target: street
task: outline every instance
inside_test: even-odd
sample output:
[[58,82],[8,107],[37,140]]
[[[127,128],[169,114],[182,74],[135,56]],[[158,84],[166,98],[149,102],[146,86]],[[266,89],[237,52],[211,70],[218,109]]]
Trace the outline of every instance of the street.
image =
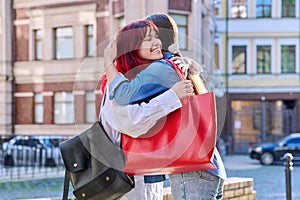
[[[256,192],[257,200],[286,200],[285,172],[285,166],[282,164],[278,164],[270,166],[261,166],[258,161],[252,160],[246,155],[227,155],[224,160],[225,166],[227,171],[228,177],[245,177],[254,179],[254,189]],[[15,180],[11,182],[0,182],[0,193],[1,195],[0,200],[29,199],[45,198],[52,199],[60,199],[62,195],[63,183],[63,178],[43,178],[39,176],[38,179],[28,181],[21,181]],[[291,173],[292,179],[292,200],[300,200],[300,165],[294,167],[294,169]],[[72,190],[70,189],[70,198],[71,196]]]
[[[255,160],[251,160],[247,155],[233,155],[229,156],[226,156],[224,160],[227,173],[228,177],[246,177],[254,179],[254,189],[256,192],[257,200],[285,200],[286,198],[285,168],[284,164],[280,163],[270,166],[266,166],[260,165],[259,161]],[[292,191],[292,200],[300,200],[300,165],[296,165],[291,173]]]

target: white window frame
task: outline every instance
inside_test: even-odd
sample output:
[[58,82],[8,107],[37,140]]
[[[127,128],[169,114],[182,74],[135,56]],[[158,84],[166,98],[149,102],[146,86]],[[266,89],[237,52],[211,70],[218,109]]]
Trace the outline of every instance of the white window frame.
[[244,74],[234,74],[234,76],[245,75],[251,73],[250,70],[250,55],[251,57],[250,48],[250,41],[245,39],[233,39],[235,40],[230,40],[228,46],[229,46],[228,53],[228,73],[231,74],[232,74],[233,71],[232,66],[232,61],[233,63],[232,56],[232,47],[235,46],[246,46],[246,73]]
[[[300,4],[299,0],[295,0],[295,18],[298,18],[299,16],[299,2]],[[279,1],[278,4],[278,8],[279,12],[278,12],[280,17],[282,18],[282,1]]]
[[[36,124],[40,124],[44,123],[44,104],[43,106],[44,100],[44,95],[41,93],[35,93],[34,96],[34,123]],[[37,111],[38,111],[36,106],[38,105],[41,105],[42,107],[41,113],[38,115],[36,115]],[[41,96],[41,100],[39,101],[36,100],[36,96],[39,95]],[[37,118],[37,116],[40,116],[41,114],[41,119]]]
[[[223,71],[226,69],[224,68],[223,67],[223,50],[222,52],[224,45],[222,42],[222,34],[218,34],[218,32],[215,36],[215,40],[214,41],[216,45],[217,43],[218,47],[218,51],[219,49],[218,56],[219,66],[217,66],[219,70]],[[216,52],[215,53],[216,55]]]
[[[69,25],[71,26],[55,27],[54,30],[54,41],[53,39],[54,45],[54,56],[55,60],[61,60],[70,59],[74,59],[75,57],[75,47],[76,45],[74,41],[75,41],[74,38],[76,34],[73,26]],[[57,46],[57,30],[61,29],[65,29],[66,28],[70,28],[72,32],[72,47],[70,47],[72,55],[69,56],[71,57],[65,57],[62,55],[61,54],[59,58],[57,55],[57,49],[58,51]],[[63,38],[65,38],[64,36]],[[67,38],[69,38],[68,36]],[[62,53],[64,53],[63,51]]]
[[[97,52],[96,39],[96,28],[95,24],[86,24],[85,26],[84,24],[85,34],[85,44],[86,42],[85,47],[86,49],[85,56],[90,57],[95,57]],[[92,37],[87,37],[89,36],[88,31],[88,27],[91,26],[92,26],[93,31],[92,33]],[[90,49],[89,51],[89,39],[92,39],[93,41],[93,49]]]
[[[274,67],[275,62],[279,63],[278,58],[275,58],[274,41],[273,39],[256,39],[254,40],[253,59],[253,66],[254,74],[256,74],[256,76],[263,76],[270,75],[274,74],[275,68],[274,70],[275,65]],[[257,74],[257,46],[271,46],[271,70],[270,74]]]
[[[32,49],[33,53],[33,59],[39,61],[39,60],[43,60],[43,30],[41,29],[33,29],[32,31],[33,37],[32,42],[33,42],[32,46],[34,47]],[[41,46],[40,49],[41,47],[39,54],[40,52],[40,58],[38,58],[37,53],[38,52],[36,47],[37,41],[36,35],[39,30],[41,35],[41,38],[38,40]]]
[[[74,103],[74,96],[72,92],[64,91],[60,92],[56,92],[54,95],[54,124],[74,124],[75,120],[75,116]],[[61,111],[63,111],[64,112],[62,116],[59,118],[62,118],[63,121],[57,121],[56,116],[56,112],[55,114],[56,110],[56,105],[57,103],[68,104],[66,103],[71,103],[72,107],[73,113],[67,113],[68,109],[67,109],[66,105],[64,105],[65,109]],[[56,94],[60,94],[58,93],[71,93],[72,95],[72,97],[71,102],[67,101],[59,101],[57,102],[55,98]],[[68,119],[67,115],[74,115],[70,117],[72,117],[72,121],[68,122],[67,119]]]
[[231,0],[228,1],[228,6],[227,10],[228,14],[228,18],[235,19],[246,19],[251,17],[250,13],[251,1],[249,0],[247,0],[247,4],[246,2],[247,7],[246,11],[247,13],[247,17],[245,18],[232,18],[231,15],[231,8],[232,4]]
[[228,18],[235,19],[245,19],[249,18],[250,10],[249,9],[250,5],[249,0],[246,1],[246,15],[248,15],[244,18],[235,18],[231,17],[231,10],[232,4],[232,0],[229,0],[228,3],[228,7],[229,5],[228,10]]
[[[85,122],[88,123],[92,123],[96,121],[97,120],[96,111],[96,96],[95,91],[85,91]],[[87,99],[87,95],[92,93],[94,99],[93,100],[93,101]],[[88,105],[91,105],[89,104],[93,104],[94,108],[95,109],[90,110],[88,109]],[[92,118],[91,115],[95,116],[94,117],[94,119],[91,119]],[[91,120],[89,121],[90,118]]]
[[[273,1],[275,0],[271,0],[271,16],[266,18],[267,17],[262,17],[262,19],[268,19],[276,17],[275,16],[276,11],[275,13],[277,7],[275,5]],[[257,0],[254,0],[254,12],[255,18],[258,18],[256,14],[257,2]],[[260,16],[259,18],[261,18]]]
[[223,15],[222,10],[223,12],[222,8],[222,4],[223,5],[221,1],[222,0],[218,0],[214,1],[216,3],[213,3],[213,8],[216,9],[214,8],[218,9],[218,14],[216,16],[217,18],[221,18]]
[[[278,62],[279,63],[278,68],[279,68],[278,71],[280,75],[281,73],[281,56],[282,58],[281,51],[281,46],[284,45],[293,45],[297,48],[294,49],[296,50],[295,53],[295,74],[298,74],[300,72],[299,65],[300,60],[299,52],[300,54],[299,47],[299,40],[297,39],[280,39],[278,42],[278,49],[277,54],[279,55],[278,58],[279,59]],[[292,75],[294,74],[289,74]]]
[[[178,41],[180,50],[181,50],[185,51],[189,49],[189,16],[188,14],[180,13],[176,13],[172,12],[168,14],[174,19],[173,15],[184,16],[185,16],[186,20],[186,25],[185,23],[186,30],[185,28],[186,34],[184,35],[183,33],[179,32],[179,28],[182,26],[178,26]],[[182,38],[186,41],[183,42],[185,43],[185,47],[181,47],[180,44],[180,38]],[[174,21],[178,24],[175,20],[175,18]]]

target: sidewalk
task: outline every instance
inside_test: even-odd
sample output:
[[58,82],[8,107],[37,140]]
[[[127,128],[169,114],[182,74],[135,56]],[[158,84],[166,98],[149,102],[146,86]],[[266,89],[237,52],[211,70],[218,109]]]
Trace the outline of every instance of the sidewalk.
[[[14,200],[18,199],[37,200],[57,200],[62,198],[64,169],[58,170],[54,168],[48,168],[48,172],[44,173],[43,168],[36,168],[35,171],[27,171],[27,175],[23,169],[19,170],[19,173],[27,176],[20,179],[20,180],[16,178],[10,179],[10,174],[7,174],[4,168],[1,168],[0,183],[0,200]],[[258,161],[252,160],[246,155],[229,155],[224,158],[224,162],[228,177],[234,177],[253,178],[253,187],[256,192],[257,200],[280,200],[285,199],[285,187],[284,166],[280,165],[266,166],[260,165]],[[296,177],[300,177],[300,167],[295,167],[293,172],[292,170],[292,181],[293,199],[300,199],[300,191],[296,189],[299,187],[299,181]],[[165,191],[166,194],[170,194],[170,188],[166,186]],[[72,197],[72,187],[69,191],[70,195],[69,197]],[[17,172],[17,168],[14,168],[15,172]]]
[[29,180],[33,180],[49,178],[54,178],[63,177],[64,175],[64,167],[62,166],[53,168],[47,167],[5,167],[1,166],[0,169],[0,183],[7,182],[19,182]]
[[238,154],[236,155],[227,155],[223,160],[224,164],[226,169],[231,170],[237,170],[241,169],[245,170],[252,169],[256,169],[261,168],[261,165],[257,165],[258,161],[250,159],[251,158],[247,155],[244,155]]
[[[0,166],[0,182],[15,181],[33,180],[35,179],[52,178],[63,177],[64,175],[64,168],[63,166],[51,168],[52,167],[26,167],[28,168],[22,167],[6,167]],[[229,155],[225,157],[224,162],[226,169],[233,170],[244,169],[242,170],[260,168],[261,166],[256,164],[255,161],[251,160],[248,156],[244,155]]]

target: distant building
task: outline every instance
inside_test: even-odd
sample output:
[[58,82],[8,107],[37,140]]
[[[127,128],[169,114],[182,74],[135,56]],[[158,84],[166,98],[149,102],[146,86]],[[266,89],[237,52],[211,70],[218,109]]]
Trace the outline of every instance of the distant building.
[[222,71],[224,83],[227,94],[227,108],[228,112],[222,136],[229,144],[229,152],[247,152],[249,145],[259,142],[271,141],[294,132],[300,132],[300,71],[299,67],[300,43],[300,34],[299,1],[293,0],[283,0],[279,1],[265,0],[256,0],[252,1],[248,0],[232,0],[228,1],[215,1],[215,7],[217,20],[216,43],[216,62]]
[[[134,20],[143,18],[152,13],[163,13],[170,14],[178,24],[180,33],[186,35],[206,50],[212,59],[214,55],[214,36],[216,25],[211,1],[173,0],[152,1],[148,0],[66,0],[46,1],[24,0],[0,0],[0,52],[1,64],[0,91],[1,95],[0,100],[1,109],[0,114],[0,135],[61,135],[70,136],[87,127],[97,119],[99,108],[99,77],[103,71],[103,60],[100,49],[95,50],[98,44],[105,48],[102,43],[118,30],[122,25]],[[195,55],[191,39],[180,39],[181,50],[186,55]],[[206,60],[201,58],[204,65]],[[210,66],[209,60],[205,65]]]

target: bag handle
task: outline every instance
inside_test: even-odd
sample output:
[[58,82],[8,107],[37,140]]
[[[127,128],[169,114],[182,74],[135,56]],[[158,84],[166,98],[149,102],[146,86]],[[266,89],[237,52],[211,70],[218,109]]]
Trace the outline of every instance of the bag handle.
[[65,171],[64,182],[63,195],[63,199],[61,200],[68,200],[68,196],[70,181],[70,175],[68,171],[66,169]]

